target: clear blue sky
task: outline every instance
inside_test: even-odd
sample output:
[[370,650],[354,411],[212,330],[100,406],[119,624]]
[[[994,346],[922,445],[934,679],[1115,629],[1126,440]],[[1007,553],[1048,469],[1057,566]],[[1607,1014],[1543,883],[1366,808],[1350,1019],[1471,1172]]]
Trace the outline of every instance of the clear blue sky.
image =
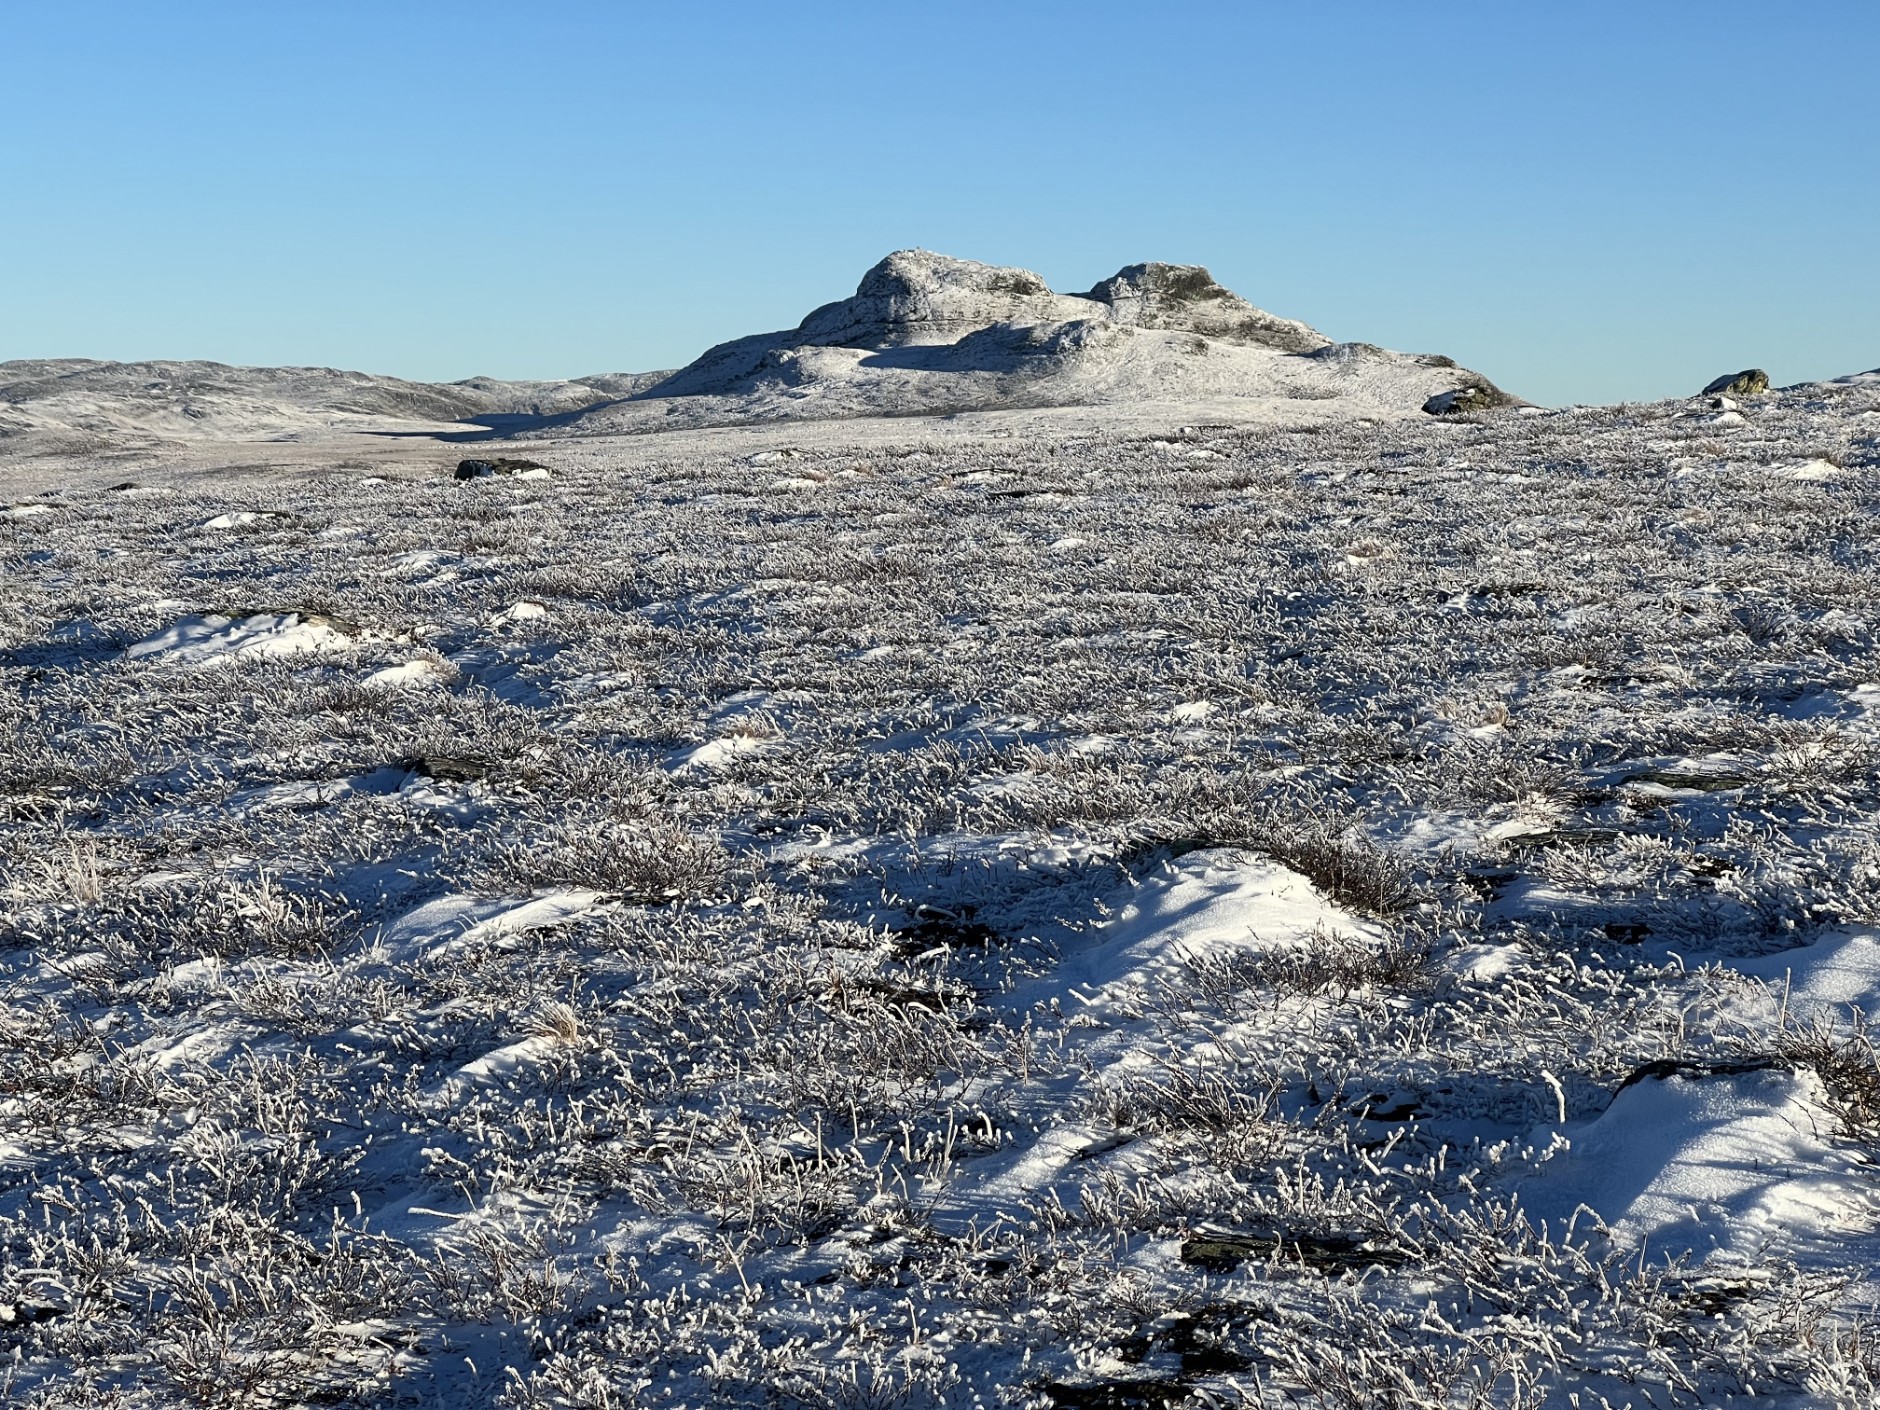
[[678,365],[726,336],[792,325],[891,249],[914,245],[1037,270],[1058,289],[1078,290],[1139,259],[1200,263],[1254,302],[1343,338],[1448,354],[1543,402],[1637,399],[1688,392],[1722,371],[1758,364],[1784,383],[1880,365],[1880,2],[1604,4],[1216,3],[599,3],[595,0],[248,0],[14,1],[0,19],[0,356],[203,357],[232,362],[327,364],[427,378],[564,375]]

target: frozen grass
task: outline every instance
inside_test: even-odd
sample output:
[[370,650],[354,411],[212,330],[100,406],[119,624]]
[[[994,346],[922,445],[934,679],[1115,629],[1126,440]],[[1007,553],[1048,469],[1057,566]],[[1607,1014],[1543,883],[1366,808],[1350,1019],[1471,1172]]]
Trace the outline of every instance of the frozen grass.
[[[1866,1000],[1811,1005],[1769,965],[1875,924],[1877,389],[1849,385],[1771,395],[1729,428],[1682,404],[1154,441],[1092,436],[811,449],[778,466],[685,449],[629,472],[604,441],[561,452],[550,483],[326,479],[270,494],[56,492],[0,526],[0,1397],[20,1406],[1265,1406],[1870,1405],[1880,1367],[1871,1297],[1879,1088]],[[1696,1103],[1776,1074],[1820,1142],[1783,1188],[1836,1190],[1833,1218],[1763,1201],[1756,1244],[1680,1248],[1613,1206],[1555,1223],[1529,1208],[1573,1207],[1572,1148],[1649,1084]],[[127,651],[194,617],[299,616],[216,639],[223,658]]]

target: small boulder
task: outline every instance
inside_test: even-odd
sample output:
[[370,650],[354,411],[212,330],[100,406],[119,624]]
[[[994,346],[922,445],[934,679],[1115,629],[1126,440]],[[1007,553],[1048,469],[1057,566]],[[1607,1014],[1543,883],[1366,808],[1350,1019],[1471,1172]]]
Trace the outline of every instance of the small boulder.
[[1435,416],[1450,416],[1485,411],[1521,404],[1518,399],[1483,381],[1478,384],[1467,384],[1429,398],[1421,407],[1423,413]]
[[460,461],[455,470],[454,479],[462,481],[501,476],[515,477],[546,478],[548,473],[547,468],[534,461],[518,458],[494,457],[467,459]]
[[482,780],[488,774],[488,765],[480,760],[469,757],[434,755],[413,755],[401,762],[404,768],[423,777],[442,782],[473,782]]
[[1740,372],[1719,377],[1708,384],[1700,395],[1729,397],[1758,395],[1768,392],[1770,385],[1768,374],[1760,369],[1747,369]]

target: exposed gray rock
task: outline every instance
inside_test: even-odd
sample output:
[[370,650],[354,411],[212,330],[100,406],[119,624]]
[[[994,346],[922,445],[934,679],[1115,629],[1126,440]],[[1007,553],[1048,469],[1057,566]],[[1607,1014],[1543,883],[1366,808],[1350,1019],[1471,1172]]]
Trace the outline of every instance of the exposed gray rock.
[[1483,380],[1476,380],[1432,397],[1423,403],[1422,410],[1427,414],[1439,416],[1457,415],[1527,404]]
[[1205,267],[1154,263],[1130,265],[1082,296],[1109,306],[1111,320],[1122,326],[1188,331],[1222,341],[1302,353],[1330,347],[1332,341],[1305,323],[1268,314],[1217,283]]
[[1740,372],[1719,377],[1707,385],[1699,395],[1732,397],[1758,395],[1769,391],[1770,381],[1767,373],[1761,369],[1748,369]]
[[952,342],[966,334],[1000,324],[1045,325],[1087,318],[1096,313],[1077,299],[1054,294],[1038,275],[1023,269],[999,267],[916,249],[892,253],[865,273],[853,297],[822,306],[806,317],[796,330],[798,345],[878,348]]
[[402,762],[404,768],[423,777],[444,782],[475,782],[484,779],[488,772],[488,765],[481,760],[465,756],[425,755],[414,755]]

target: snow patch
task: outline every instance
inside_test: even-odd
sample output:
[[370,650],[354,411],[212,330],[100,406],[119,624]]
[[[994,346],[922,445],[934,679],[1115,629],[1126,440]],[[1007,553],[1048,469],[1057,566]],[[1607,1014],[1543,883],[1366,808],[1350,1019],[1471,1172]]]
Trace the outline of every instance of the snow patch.
[[1777,478],[1801,481],[1827,481],[1839,478],[1844,473],[1842,468],[1824,459],[1816,458],[1794,464],[1772,467],[1770,473]]
[[363,679],[362,684],[371,687],[396,688],[434,688],[446,686],[456,677],[455,669],[442,661],[426,659],[416,659],[397,665],[385,667],[370,673]]
[[[1573,1221],[1580,1205],[1588,1207],[1628,1247],[1641,1247],[1655,1260],[1722,1253],[1752,1257],[1764,1249],[1833,1239],[1874,1227],[1875,1199],[1851,1157],[1828,1142],[1834,1119],[1822,1108],[1819,1084],[1811,1075],[1769,1070],[1728,1075],[1648,1077],[1622,1089],[1598,1119],[1565,1130],[1570,1146],[1547,1162],[1522,1190],[1530,1214],[1560,1230]],[[1589,1221],[1581,1213],[1577,1228],[1585,1233]]]
[[562,926],[594,911],[601,900],[601,892],[580,887],[543,890],[528,898],[488,900],[453,894],[438,898],[405,915],[381,931],[373,947],[385,957],[421,955],[425,960],[439,960],[483,946],[505,947],[519,935]]
[[239,657],[276,657],[330,651],[350,645],[349,637],[323,620],[303,618],[298,612],[255,614],[238,620],[211,614],[185,617],[161,631],[125,649],[128,659],[162,658],[179,664],[206,665],[221,663]]
[[493,629],[522,622],[545,620],[549,615],[549,610],[545,603],[532,600],[522,600],[495,614],[489,620],[489,624]]
[[764,753],[776,746],[774,739],[741,733],[735,733],[683,751],[674,756],[668,770],[676,774],[694,771],[718,771],[728,768],[740,757]]
[[1805,1016],[1812,1012],[1838,1018],[1855,1009],[1870,1021],[1880,1021],[1880,935],[1864,931],[1826,936],[1806,946],[1757,957],[1729,960],[1726,965],[1737,973],[1763,981],[1780,994],[1782,1003],[1794,1014]]
[[1370,927],[1325,899],[1306,877],[1259,854],[1231,848],[1207,848],[1161,864],[1136,884],[1132,896],[1112,918],[1090,928],[1088,939],[1065,957],[1053,981],[1081,1004],[1098,1007],[1128,991],[1139,994],[1161,983],[1180,983],[1190,961],[1240,951],[1296,947],[1322,933],[1366,934]]

